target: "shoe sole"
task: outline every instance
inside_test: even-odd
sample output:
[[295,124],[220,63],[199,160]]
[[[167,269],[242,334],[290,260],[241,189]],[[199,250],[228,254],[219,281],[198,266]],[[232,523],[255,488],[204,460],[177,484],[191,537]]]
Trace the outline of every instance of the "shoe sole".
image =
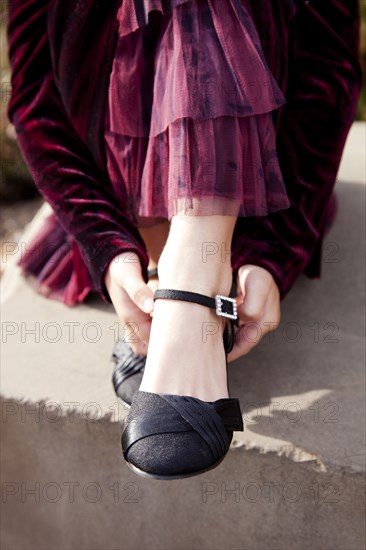
[[184,479],[197,476],[207,472],[214,469],[221,464],[224,459],[226,455],[224,455],[219,461],[205,469],[197,471],[191,473],[172,475],[162,475],[150,473],[144,471],[138,468],[126,460],[125,461],[128,467],[135,473],[141,477],[153,479],[158,480],[175,480]]

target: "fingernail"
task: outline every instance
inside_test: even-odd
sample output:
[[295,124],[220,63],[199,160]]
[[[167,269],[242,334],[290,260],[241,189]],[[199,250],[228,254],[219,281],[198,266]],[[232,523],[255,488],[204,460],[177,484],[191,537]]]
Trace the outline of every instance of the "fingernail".
[[151,298],[146,298],[143,303],[142,308],[143,311],[147,313],[151,313],[154,308],[154,300]]

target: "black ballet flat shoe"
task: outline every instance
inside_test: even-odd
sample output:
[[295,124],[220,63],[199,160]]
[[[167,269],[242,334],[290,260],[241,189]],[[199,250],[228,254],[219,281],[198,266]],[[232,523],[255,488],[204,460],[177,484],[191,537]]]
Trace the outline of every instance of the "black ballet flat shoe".
[[[125,406],[130,407],[133,396],[139,388],[141,383],[147,357],[134,353],[130,345],[121,338],[115,344],[113,350],[111,359],[115,364],[112,380],[114,390],[118,398],[122,401]],[[148,270],[148,280],[158,276],[158,270],[156,268]]]
[[[227,455],[233,436],[233,431],[244,431],[239,399],[225,398],[210,402],[206,402],[191,396],[151,393],[138,390],[134,395],[129,413],[125,421],[122,437],[122,452],[128,466],[139,475],[155,479],[170,480],[191,477],[208,471],[218,466]],[[214,298],[192,292],[164,289],[158,289],[154,295],[154,300],[159,298],[180,300],[198,303],[215,309],[218,316],[230,318],[230,325],[225,327],[223,342],[226,354],[233,348],[235,327],[238,323],[236,304],[234,299],[219,295]]]

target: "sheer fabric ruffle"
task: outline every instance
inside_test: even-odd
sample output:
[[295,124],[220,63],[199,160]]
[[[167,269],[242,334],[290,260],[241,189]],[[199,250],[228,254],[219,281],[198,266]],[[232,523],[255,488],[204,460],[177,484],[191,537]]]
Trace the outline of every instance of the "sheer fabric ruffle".
[[143,217],[171,217],[182,210],[187,214],[202,215],[218,214],[244,216],[261,216],[290,206],[277,157],[272,112],[284,104],[285,99],[266,64],[255,25],[243,0],[171,0],[167,2],[153,0],[137,3],[132,0],[124,0],[118,14],[120,27],[116,52],[111,75],[106,116],[105,143],[109,174],[117,196],[122,185],[126,186],[130,202],[130,214],[138,221]]
[[93,290],[90,276],[75,240],[64,230],[56,216],[52,212],[45,220],[41,229],[35,237],[29,242],[18,263],[28,280],[32,284],[36,291],[46,297],[60,301],[69,306],[73,306],[84,301],[87,295]]

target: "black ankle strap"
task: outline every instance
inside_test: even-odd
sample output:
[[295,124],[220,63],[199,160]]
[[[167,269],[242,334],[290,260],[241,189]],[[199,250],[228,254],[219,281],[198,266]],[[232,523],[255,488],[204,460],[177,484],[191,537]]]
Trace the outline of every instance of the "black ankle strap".
[[216,310],[217,315],[229,318],[233,320],[237,320],[237,305],[235,299],[221,295],[216,295],[214,298],[194,292],[171,289],[157,289],[154,294],[154,300],[162,298],[165,299],[170,299],[190,302],[199,304]]
[[151,268],[153,269],[148,269],[147,271],[148,279],[150,279],[154,277],[158,277],[158,269],[156,268]]
[[201,304],[201,305],[216,309],[215,299],[198,293],[187,291],[182,291],[171,289],[157,289],[154,294],[154,300],[162,298],[165,299],[170,299],[191,302]]
[[229,353],[233,349],[235,334],[235,330],[234,326],[238,326],[239,324],[237,312],[237,305],[235,299],[221,295],[216,295],[214,298],[194,292],[171,289],[159,289],[155,291],[153,298],[155,302],[156,299],[170,299],[191,302],[215,309],[218,316],[222,316],[230,319],[230,331],[226,325],[224,335],[224,344],[226,353]]

